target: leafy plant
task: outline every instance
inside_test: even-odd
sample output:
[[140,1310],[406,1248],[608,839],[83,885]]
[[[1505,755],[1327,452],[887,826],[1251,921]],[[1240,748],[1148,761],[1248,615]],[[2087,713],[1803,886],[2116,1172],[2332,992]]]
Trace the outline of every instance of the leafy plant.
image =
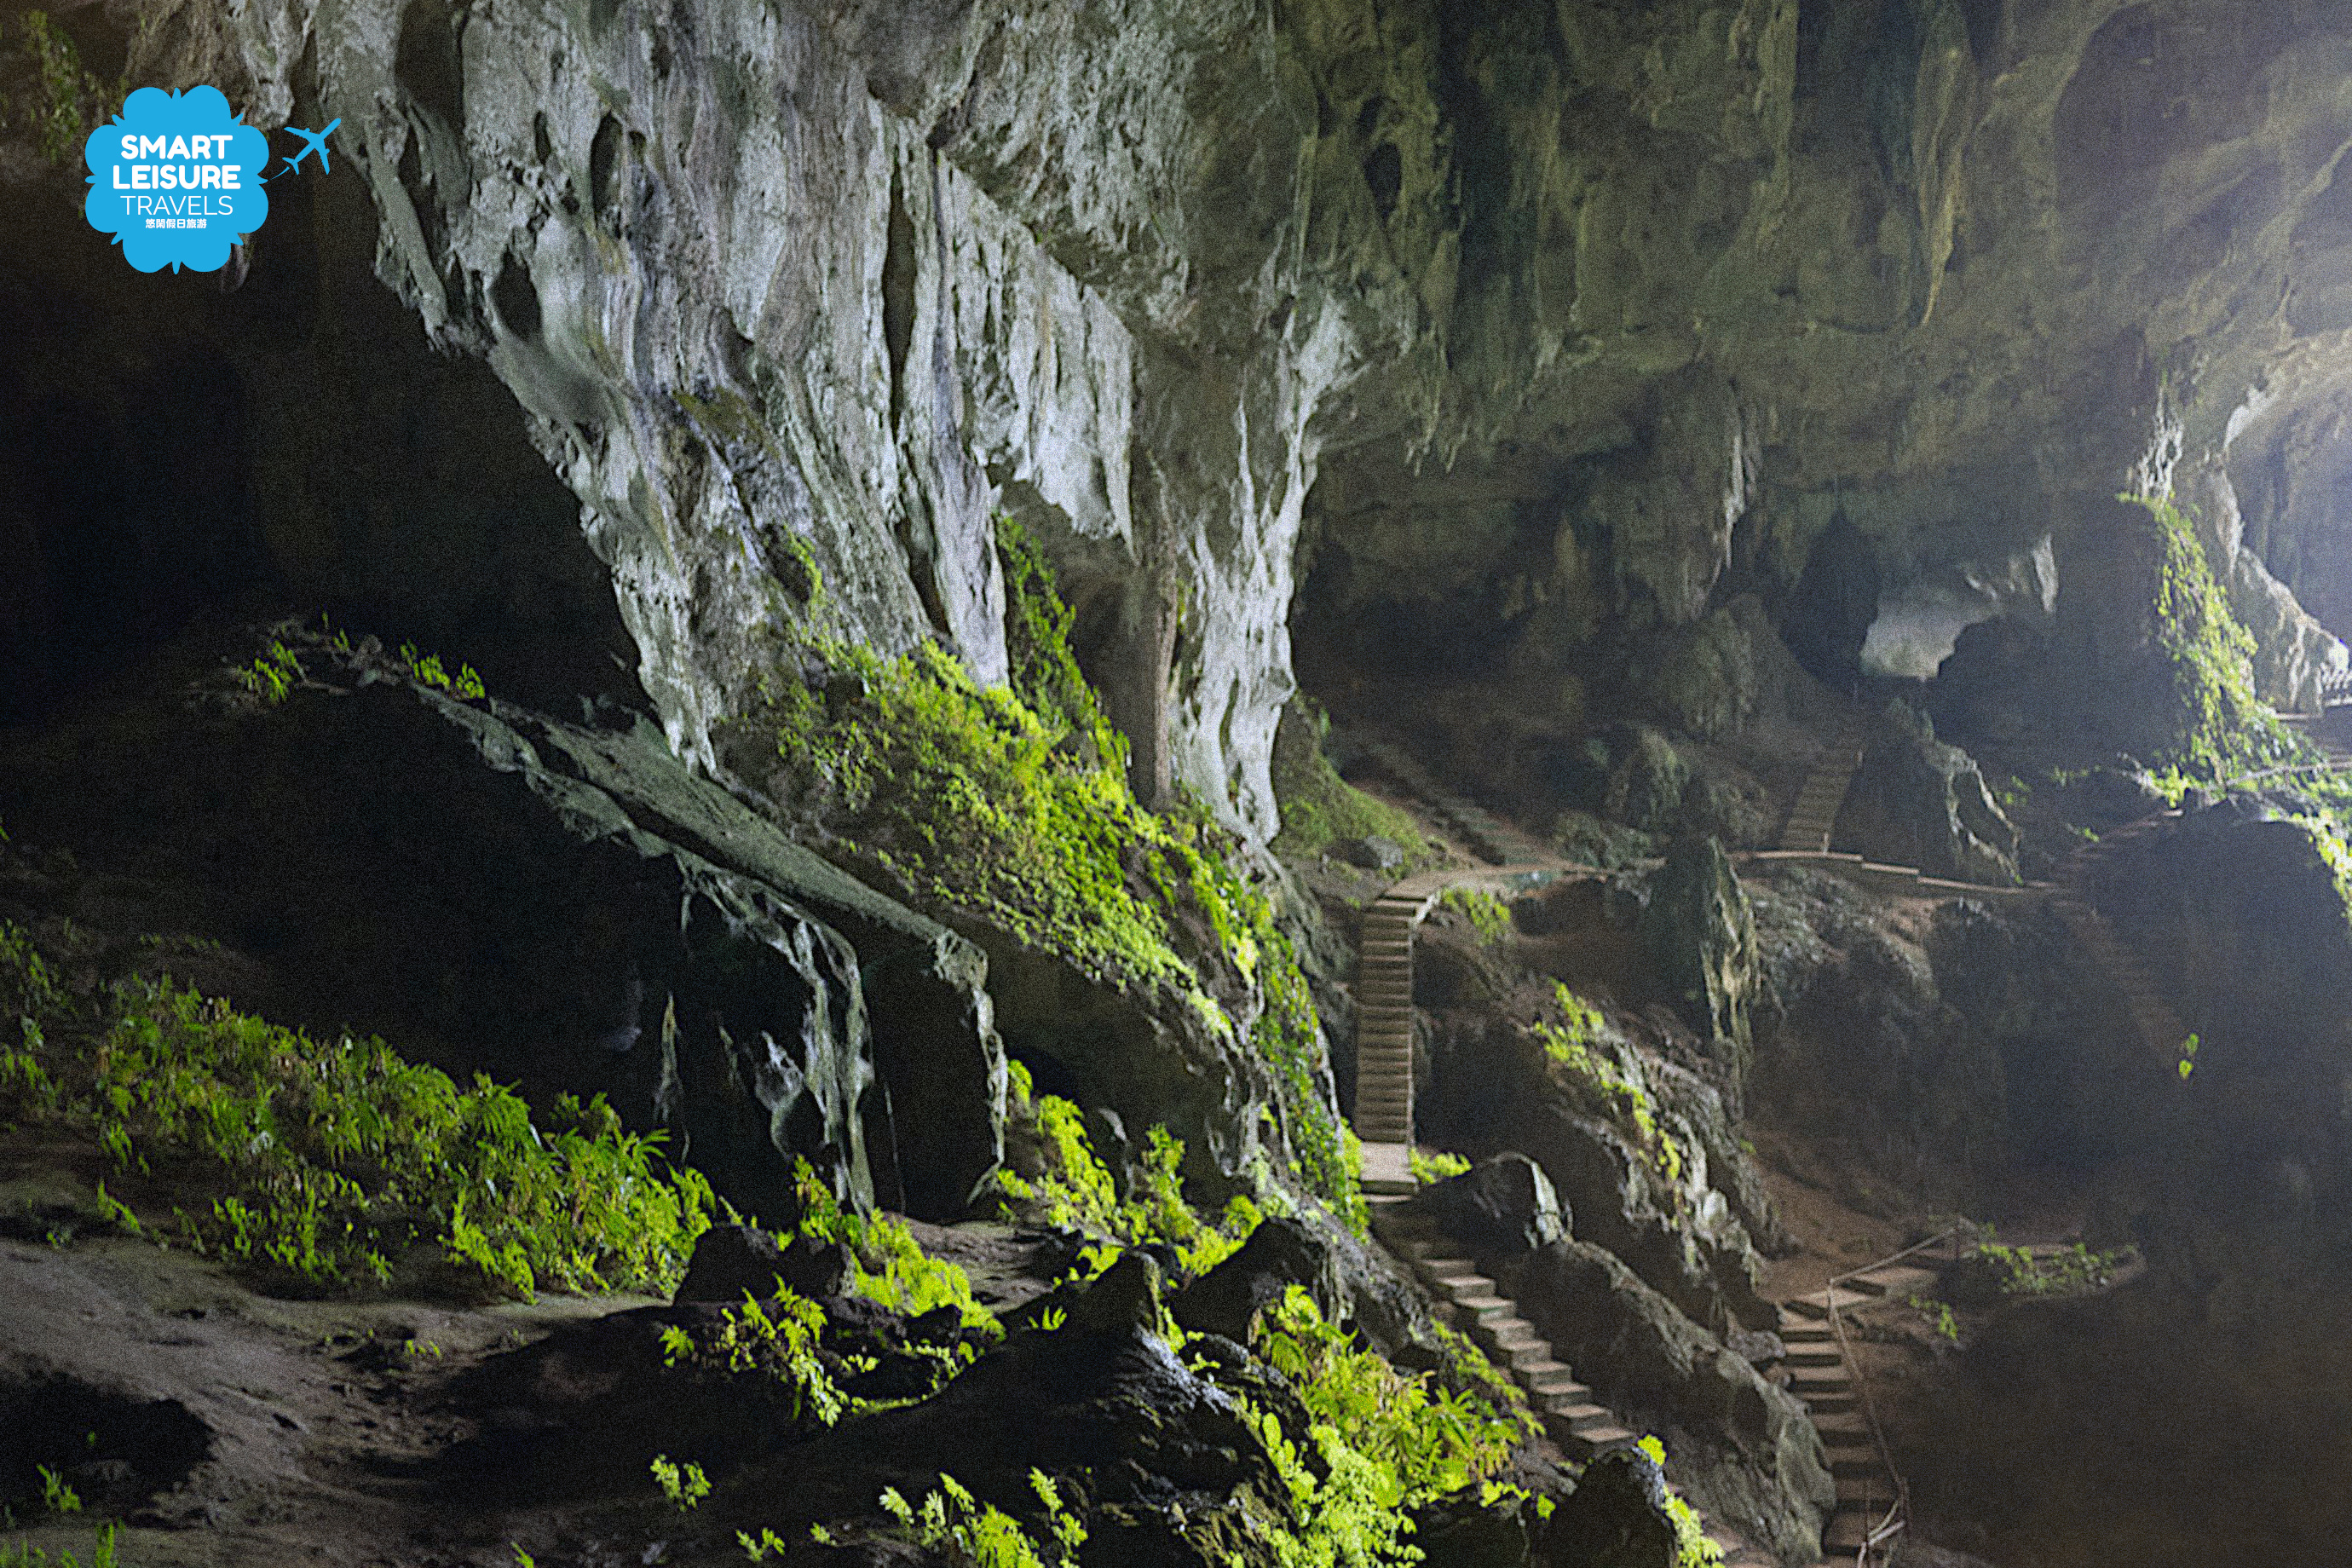
[[[1709,1539],[1690,1503],[1669,1486],[1663,1490],[1661,1501],[1675,1529],[1677,1545],[1677,1568],[1721,1568],[1724,1559],[1721,1547]],[[1642,1437],[1636,1446],[1663,1469],[1667,1456],[1663,1441],[1654,1435]]]
[[111,89],[83,68],[78,48],[61,26],[45,12],[37,10],[25,13],[23,47],[34,78],[34,96],[29,107],[30,127],[40,154],[53,168],[65,166],[80,150],[89,132],[113,114],[127,92],[127,79]]
[[1549,1059],[1566,1069],[1570,1083],[1596,1109],[1631,1127],[1635,1142],[1671,1190],[1680,1180],[1684,1161],[1678,1143],[1659,1122],[1654,1104],[1645,1089],[1606,1047],[1603,1036],[1606,1022],[1598,1009],[1562,984],[1555,982],[1555,998],[1563,1018],[1559,1025],[1538,1020],[1534,1030]]
[[1468,921],[1480,942],[1491,945],[1507,940],[1513,933],[1513,919],[1509,902],[1489,890],[1465,887],[1447,889],[1441,897],[1441,908],[1461,915]]
[[1408,1163],[1411,1175],[1417,1184],[1427,1184],[1468,1173],[1472,1165],[1467,1158],[1452,1152],[1424,1153],[1417,1145],[1408,1150]]
[[294,683],[303,679],[306,672],[298,656],[282,640],[273,640],[267,653],[255,658],[250,665],[237,671],[237,679],[247,689],[270,706],[282,704],[290,693]]
[[2086,1294],[2110,1285],[2117,1272],[2138,1258],[2137,1248],[2130,1247],[2095,1253],[2078,1241],[2070,1248],[2048,1254],[2006,1246],[1988,1239],[1976,1246],[1976,1256],[1993,1269],[2002,1293],[2013,1296],[2047,1297]]
[[1429,858],[1430,847],[1411,815],[1349,784],[1330,763],[1323,746],[1330,726],[1328,714],[1302,694],[1294,696],[1278,731],[1272,759],[1272,779],[1282,825],[1271,845],[1276,853],[1293,859],[1311,859],[1339,841],[1382,837],[1403,850],[1402,870]]
[[[54,1562],[44,1550],[20,1540],[14,1548],[0,1546],[0,1568],[81,1568],[79,1559],[70,1552],[61,1553]],[[94,1542],[89,1568],[117,1568],[117,1526],[110,1522],[100,1528]]]
[[58,1472],[46,1466],[36,1466],[42,1483],[44,1507],[53,1513],[65,1514],[81,1511],[82,1502],[76,1489],[64,1480]]
[[681,1512],[693,1510],[712,1491],[712,1484],[701,1466],[690,1461],[681,1464],[671,1460],[667,1455],[658,1455],[650,1462],[650,1471],[668,1502]]
[[[663,1331],[665,1364],[698,1363],[733,1373],[761,1372],[789,1391],[793,1418],[811,1417],[823,1426],[832,1426],[852,1409],[854,1400],[841,1389],[818,1352],[825,1321],[822,1307],[783,1288],[767,1305],[747,1293],[742,1307],[724,1309],[719,1330],[705,1342],[674,1325]],[[852,1373],[872,1369],[872,1361],[858,1357],[849,1366]]]
[[420,654],[414,643],[403,643],[399,655],[411,676],[421,684],[451,692],[463,699],[477,700],[485,697],[485,689],[479,674],[469,664],[461,664],[458,674],[454,679],[447,673],[438,654]]
[[1156,813],[1137,801],[1127,778],[1127,743],[1103,714],[1068,646],[1071,614],[1056,592],[1050,567],[1017,525],[1001,521],[998,542],[1007,582],[1012,685],[983,689],[946,649],[927,641],[898,658],[806,628],[802,652],[828,673],[822,679],[771,679],[763,726],[775,739],[769,754],[739,760],[779,799],[793,801],[912,898],[977,915],[1029,946],[1057,954],[1120,989],[1158,993],[1228,1039],[1244,1033],[1277,1074],[1289,1149],[1307,1182],[1361,1230],[1360,1163],[1325,1092],[1325,1068],[1311,997],[1265,893],[1234,866],[1238,842],[1194,801]]
[[[315,1288],[390,1279],[392,1258],[417,1240],[437,1240],[451,1258],[524,1298],[546,1282],[573,1291],[671,1289],[715,1201],[701,1175],[660,1160],[663,1134],[628,1134],[605,1101],[562,1096],[539,1122],[518,1095],[479,1075],[465,1089],[436,1068],[408,1062],[379,1039],[316,1041],[163,982],[134,977],[89,999],[68,993],[23,929],[0,921],[0,1016],[16,1016],[22,1045],[0,1047],[0,1110],[92,1134],[121,1171],[148,1176],[160,1162],[176,1183],[215,1194],[174,1213],[177,1235],[201,1250],[273,1270]],[[130,1206],[109,1194],[119,1226]]]
[[1045,1146],[1048,1171],[1034,1184],[1006,1173],[999,1175],[999,1190],[1008,1208],[1024,1203],[1039,1210],[1047,1223],[1087,1231],[1129,1247],[1161,1242],[1177,1250],[1181,1266],[1192,1275],[1202,1274],[1239,1248],[1264,1216],[1258,1205],[1245,1195],[1233,1198],[1216,1226],[1204,1222],[1184,1199],[1179,1172],[1185,1148],[1160,1124],[1148,1130],[1137,1179],[1126,1202],[1119,1201],[1109,1170],[1094,1152],[1082,1113],[1073,1101],[1051,1095],[1034,1099],[1025,1068],[1014,1074],[1013,1114],[1033,1118]]
[[1395,1494],[1395,1506],[1412,1506],[1478,1481],[1507,1466],[1515,1443],[1536,1429],[1524,1409],[1502,1415],[1473,1395],[1443,1389],[1427,1373],[1407,1377],[1371,1352],[1356,1348],[1345,1331],[1325,1320],[1304,1288],[1294,1285],[1261,1316],[1252,1339],[1264,1360],[1292,1384],[1317,1426],[1328,1428],[1339,1446],[1372,1462],[1384,1475],[1380,1490]]
[[1952,1309],[1948,1303],[1925,1296],[1914,1294],[1907,1298],[1909,1304],[1928,1319],[1935,1333],[1944,1341],[1956,1344],[1960,1341],[1959,1328]]
[[848,1247],[854,1258],[850,1283],[855,1291],[904,1314],[919,1315],[946,1305],[957,1306],[966,1325],[1001,1333],[996,1317],[974,1299],[969,1277],[959,1265],[929,1258],[903,1223],[885,1215],[863,1216],[844,1209],[804,1156],[795,1159],[795,1195],[803,1214],[798,1225],[779,1238],[787,1244],[795,1235]]
[[[919,1505],[911,1504],[896,1489],[885,1488],[879,1498],[881,1507],[898,1522],[899,1533],[917,1545],[936,1550],[950,1546],[977,1568],[1047,1568],[1048,1552],[1013,1516],[992,1504],[979,1502],[962,1484],[942,1472],[940,1488],[927,1494]],[[1043,1506],[1052,1541],[1051,1563],[1064,1568],[1076,1563],[1077,1548],[1087,1536],[1082,1523],[1066,1509],[1051,1479],[1033,1467],[1030,1481]]]
[[2184,1037],[2179,1047],[2179,1053],[2177,1067],[2179,1078],[2185,1081],[2191,1077],[2200,1043],[2200,1037],[2193,1032]]
[[2171,500],[2120,496],[2147,509],[2155,524],[2160,551],[2155,609],[2157,645],[2172,667],[2174,704],[2167,759],[2182,773],[2217,784],[2242,771],[2290,758],[2295,743],[2254,690],[2252,673],[2253,639],[2236,620],[2190,521]]

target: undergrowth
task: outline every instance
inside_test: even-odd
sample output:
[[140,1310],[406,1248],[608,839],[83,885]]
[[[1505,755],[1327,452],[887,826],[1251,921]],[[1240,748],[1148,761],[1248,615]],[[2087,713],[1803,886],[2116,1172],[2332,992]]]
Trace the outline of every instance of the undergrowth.
[[2210,784],[2293,756],[2296,743],[2255,692],[2252,670],[2254,641],[2233,615],[2189,519],[2170,500],[2121,496],[2149,511],[2161,548],[2155,606],[2158,646],[2172,667],[2175,706],[2164,761],[2186,778]]
[[1534,1031],[1549,1059],[1565,1070],[1566,1080],[1591,1110],[1631,1130],[1635,1143],[1670,1189],[1676,1187],[1684,1169],[1681,1147],[1657,1119],[1654,1104],[1643,1084],[1611,1053],[1603,1038],[1604,1019],[1597,1008],[1558,982],[1554,991],[1562,1022],[1538,1021]]
[[30,134],[42,158],[53,168],[63,168],[79,153],[89,132],[117,113],[129,91],[128,77],[110,85],[85,69],[77,47],[63,27],[44,11],[35,10],[23,13],[19,37],[0,37],[0,47],[12,46],[24,57],[33,88],[27,100],[0,105],[0,129]]
[[1402,871],[1430,858],[1431,848],[1411,814],[1355,788],[1339,776],[1322,748],[1330,725],[1328,715],[1303,695],[1294,697],[1278,730],[1272,759],[1272,777],[1281,824],[1271,847],[1288,859],[1310,859],[1343,841],[1377,837],[1390,839],[1403,854]]
[[796,1226],[778,1235],[779,1244],[787,1245],[798,1236],[846,1247],[853,1259],[848,1282],[851,1290],[904,1315],[919,1316],[945,1306],[955,1306],[966,1326],[1002,1332],[998,1319],[974,1298],[969,1275],[957,1264],[929,1257],[901,1221],[881,1214],[866,1216],[843,1207],[805,1157],[797,1157],[794,1165],[795,1194],[802,1214]]
[[1027,945],[1059,954],[1108,984],[1160,994],[1229,1039],[1244,1032],[1278,1077],[1290,1151],[1308,1185],[1360,1227],[1360,1161],[1325,1092],[1315,1012],[1289,940],[1277,930],[1268,897],[1234,867],[1238,842],[1193,801],[1160,814],[1144,808],[1128,784],[1126,742],[1103,714],[1069,647],[1070,612],[1058,596],[1049,565],[1009,520],[998,533],[1007,582],[1012,684],[983,689],[949,651],[929,641],[896,658],[810,628],[802,635],[817,679],[770,678],[764,721],[775,735],[769,789],[822,821],[843,845],[894,879],[911,896],[979,916]]
[[1506,941],[1514,933],[1513,919],[1510,903],[1493,892],[1476,888],[1458,887],[1447,889],[1441,897],[1440,908],[1462,915],[1482,943],[1491,945]]
[[600,1097],[584,1103],[567,1095],[536,1123],[523,1100],[481,1075],[465,1088],[436,1068],[408,1062],[379,1039],[317,1041],[166,983],[133,977],[89,1000],[68,993],[23,929],[0,921],[0,1016],[16,1016],[18,1043],[0,1047],[0,1113],[89,1133],[125,1179],[156,1177],[203,1194],[152,1228],[101,1185],[100,1202],[120,1229],[183,1243],[313,1289],[390,1280],[395,1260],[417,1241],[437,1243],[450,1260],[522,1298],[546,1284],[582,1292],[631,1289],[667,1292],[681,1277],[695,1238],[708,1226],[714,1197],[700,1174],[661,1159],[662,1134],[632,1135]]
[[[1724,1562],[1722,1549],[1706,1534],[1703,1525],[1690,1503],[1670,1486],[1663,1490],[1661,1500],[1676,1535],[1676,1568],[1720,1568]],[[1663,1469],[1667,1455],[1663,1441],[1654,1436],[1644,1436],[1636,1446]]]
[[1024,1207],[1050,1224],[1086,1231],[1124,1247],[1162,1243],[1174,1249],[1184,1270],[1198,1277],[1241,1247],[1264,1216],[1258,1205],[1246,1195],[1233,1197],[1217,1225],[1207,1224],[1184,1199],[1179,1173],[1184,1144],[1160,1125],[1151,1127],[1129,1196],[1122,1202],[1109,1170],[1094,1149],[1078,1106],[1058,1096],[1036,1096],[1026,1068],[1013,1062],[1011,1116],[1034,1122],[1045,1149],[1047,1170],[1034,1183],[1006,1171],[998,1173],[998,1187],[1008,1212]]

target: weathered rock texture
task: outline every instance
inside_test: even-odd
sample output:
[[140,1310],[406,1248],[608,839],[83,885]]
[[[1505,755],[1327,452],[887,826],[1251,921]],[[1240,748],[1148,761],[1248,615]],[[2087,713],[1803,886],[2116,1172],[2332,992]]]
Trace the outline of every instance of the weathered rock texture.
[[[986,677],[1003,668],[1000,584],[985,520],[1002,504],[1046,538],[1084,609],[1082,633],[1149,787],[1174,777],[1257,836],[1275,824],[1265,759],[1290,675],[1289,605],[1303,524],[1318,552],[1301,620],[1320,675],[1486,676],[1513,722],[1557,729],[1742,589],[1817,675],[1918,666],[1970,619],[2060,616],[2116,489],[2233,480],[2243,515],[2214,550],[2265,640],[2266,683],[2281,700],[2307,701],[2310,668],[2341,657],[2278,586],[2334,615],[2352,601],[2336,539],[2352,276],[2336,263],[2344,37],[2315,9],[2245,14],[2227,0],[1803,6],[1786,0],[1685,0],[1646,8],[1456,5],[1021,3],[499,9],[381,0],[175,7],[131,49],[134,76],[217,80],[263,124],[342,116],[333,189],[368,191],[378,266],[438,345],[488,363],[576,499],[674,745],[707,761],[710,727],[739,709],[814,564],[837,628],[887,648],[941,636]],[[1734,679],[1674,702],[1694,729],[1720,725],[1748,700]],[[477,571],[487,528],[447,558]]]
[[493,698],[468,703],[415,681],[365,646],[351,657],[304,644],[312,681],[277,708],[241,693],[216,697],[223,712],[186,714],[182,691],[0,755],[0,795],[11,827],[69,856],[28,914],[64,915],[116,930],[128,953],[140,930],[184,931],[256,957],[256,966],[194,976],[248,1008],[319,1030],[371,1029],[455,1071],[485,1070],[533,1094],[606,1092],[633,1126],[667,1125],[676,1149],[746,1211],[779,1224],[793,1215],[793,1161],[806,1156],[843,1197],[954,1218],[1000,1161],[1005,1073],[981,951],[954,933],[852,881],[677,759],[648,724],[566,725]]

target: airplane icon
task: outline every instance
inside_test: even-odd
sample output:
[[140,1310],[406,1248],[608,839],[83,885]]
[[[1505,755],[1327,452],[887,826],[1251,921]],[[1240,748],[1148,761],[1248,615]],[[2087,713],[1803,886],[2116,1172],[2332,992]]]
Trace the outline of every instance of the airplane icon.
[[299,165],[300,159],[315,152],[320,157],[321,172],[331,173],[331,166],[325,138],[340,126],[341,121],[339,117],[322,130],[313,132],[289,126],[284,128],[290,133],[304,140],[308,144],[298,153],[287,159],[288,173],[293,172]]

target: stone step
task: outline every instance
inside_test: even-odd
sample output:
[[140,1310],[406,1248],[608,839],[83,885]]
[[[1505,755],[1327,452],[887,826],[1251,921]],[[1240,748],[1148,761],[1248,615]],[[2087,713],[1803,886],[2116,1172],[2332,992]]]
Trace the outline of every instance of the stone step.
[[1528,1366],[1546,1363],[1557,1364],[1552,1348],[1530,1324],[1527,1335],[1514,1340],[1507,1348],[1497,1347],[1490,1358],[1501,1361],[1507,1369],[1516,1376],[1523,1377]]
[[1841,1363],[1833,1366],[1802,1369],[1792,1374],[1789,1385],[1791,1393],[1809,1402],[1820,1395],[1850,1392],[1854,1384],[1851,1371]]
[[1784,1360],[1786,1364],[1794,1369],[1818,1368],[1843,1365],[1843,1354],[1832,1342],[1800,1345],[1790,1343]]
[[1556,1442],[1574,1459],[1584,1460],[1604,1449],[1635,1441],[1637,1435],[1622,1426],[1612,1424],[1582,1429],[1546,1427]]
[[1800,1395],[1809,1413],[1817,1416],[1858,1412],[1859,1408],[1858,1396],[1851,1392],[1836,1392],[1824,1390]]
[[1827,1292],[1795,1298],[1785,1303],[1788,1310],[1802,1317],[1824,1321],[1832,1309],[1843,1312],[1872,1301],[1875,1298],[1842,1289]]
[[1869,1476],[1884,1477],[1885,1473],[1883,1462],[1874,1450],[1840,1448],[1828,1451],[1829,1466],[1833,1478]]
[[1515,1361],[1513,1352],[1522,1349],[1549,1355],[1553,1351],[1549,1342],[1523,1319],[1514,1319],[1507,1322],[1487,1325],[1482,1340],[1507,1359]]
[[1834,1514],[1824,1528],[1822,1541],[1825,1552],[1833,1555],[1843,1552],[1850,1558],[1867,1542],[1870,1531],[1878,1521],[1880,1515],[1842,1510]]
[[1514,1373],[1529,1393],[1544,1397],[1591,1400],[1591,1388],[1578,1380],[1570,1369],[1559,1365],[1556,1371],[1535,1372],[1523,1366],[1513,1368]]
[[1910,1266],[1879,1268],[1846,1280],[1846,1289],[1879,1297],[1900,1297],[1933,1287],[1938,1279],[1936,1270]]

